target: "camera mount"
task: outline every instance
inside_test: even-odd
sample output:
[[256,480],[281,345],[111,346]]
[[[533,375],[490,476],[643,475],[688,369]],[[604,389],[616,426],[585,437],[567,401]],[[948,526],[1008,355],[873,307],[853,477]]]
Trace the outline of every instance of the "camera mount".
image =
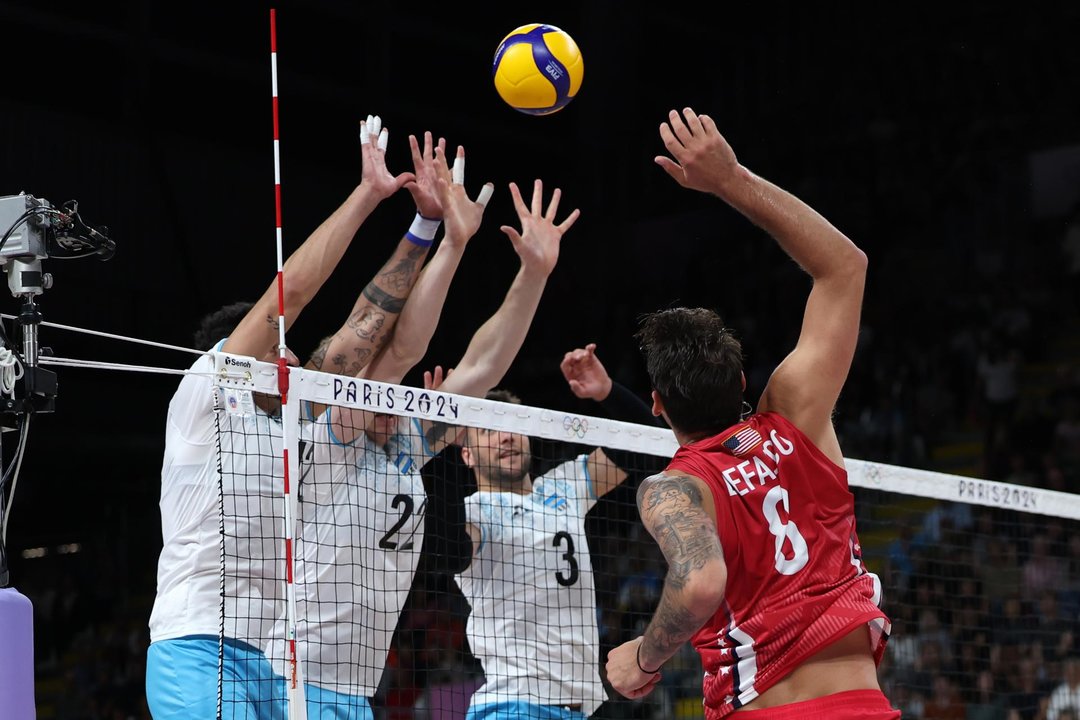
[[[19,429],[19,441],[15,456],[0,476],[0,589],[8,585],[8,570],[5,546],[8,511],[26,443],[30,417],[34,414],[54,412],[57,393],[57,374],[39,366],[38,330],[43,318],[36,298],[52,286],[52,276],[42,270],[42,261],[49,258],[64,259],[95,256],[107,261],[115,253],[115,244],[108,236],[107,228],[86,226],[79,214],[77,201],[70,201],[57,208],[47,201],[24,193],[0,198],[0,264],[7,276],[7,284],[13,296],[24,300],[16,322],[20,330],[18,342],[12,343],[0,322],[0,432]],[[5,486],[13,470],[11,495],[7,495]]]

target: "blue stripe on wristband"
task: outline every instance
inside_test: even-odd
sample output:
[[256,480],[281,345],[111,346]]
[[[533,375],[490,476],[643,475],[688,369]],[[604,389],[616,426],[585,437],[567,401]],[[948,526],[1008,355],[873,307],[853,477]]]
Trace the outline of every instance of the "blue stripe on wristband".
[[432,239],[422,239],[410,231],[405,233],[405,238],[414,244],[421,247],[430,247],[434,243]]
[[430,247],[436,235],[441,224],[441,220],[425,218],[418,211],[413,221],[405,236],[411,242],[421,247]]

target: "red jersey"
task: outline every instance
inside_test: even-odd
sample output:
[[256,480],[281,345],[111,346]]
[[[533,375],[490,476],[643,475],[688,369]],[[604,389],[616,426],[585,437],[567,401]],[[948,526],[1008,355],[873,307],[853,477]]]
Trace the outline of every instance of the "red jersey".
[[880,662],[891,624],[880,608],[881,590],[879,578],[865,569],[855,528],[854,499],[848,488],[846,471],[833,463],[801,431],[777,413],[759,413],[715,436],[679,448],[667,468],[694,475],[708,484],[714,496],[718,531],[729,575],[723,604],[691,640],[701,657],[705,674],[703,684],[707,720],[725,717],[782,679],[810,656],[864,624],[870,624],[874,661]]

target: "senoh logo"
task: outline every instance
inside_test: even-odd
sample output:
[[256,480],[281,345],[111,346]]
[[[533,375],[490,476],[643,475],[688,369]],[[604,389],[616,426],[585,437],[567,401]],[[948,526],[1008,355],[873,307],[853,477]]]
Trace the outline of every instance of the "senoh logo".
[[247,360],[242,360],[228,356],[225,356],[225,365],[239,368],[250,369],[252,368],[252,362]]

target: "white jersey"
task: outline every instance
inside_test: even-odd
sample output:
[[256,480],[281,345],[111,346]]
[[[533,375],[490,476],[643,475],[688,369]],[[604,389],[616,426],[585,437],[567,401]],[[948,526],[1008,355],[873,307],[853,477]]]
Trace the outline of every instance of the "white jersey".
[[193,373],[184,376],[170,402],[167,419],[160,502],[163,543],[158,565],[157,592],[149,624],[152,642],[197,634],[224,635],[262,648],[277,614],[285,568],[282,547],[282,433],[280,421],[260,411],[244,416],[226,413],[213,380],[213,361],[205,355],[190,366]]
[[472,610],[466,628],[471,651],[483,664],[485,682],[472,697],[471,706],[515,700],[542,705],[580,704],[584,714],[591,715],[606,698],[599,674],[599,648],[594,581],[585,531],[585,515],[596,503],[587,469],[587,455],[581,455],[534,480],[531,494],[481,491],[466,498],[467,521],[480,530],[481,540],[470,566],[456,578]]
[[[384,449],[362,434],[350,444],[343,444],[332,435],[331,408],[315,423],[311,446],[301,452],[300,516],[301,527],[296,543],[297,649],[306,682],[345,695],[369,697],[376,693],[384,670],[393,635],[419,563],[427,498],[419,470],[432,454],[426,449],[418,420],[402,418],[397,432]],[[275,662],[284,657],[283,647],[272,652]],[[284,638],[283,626],[279,626],[274,639]]]

